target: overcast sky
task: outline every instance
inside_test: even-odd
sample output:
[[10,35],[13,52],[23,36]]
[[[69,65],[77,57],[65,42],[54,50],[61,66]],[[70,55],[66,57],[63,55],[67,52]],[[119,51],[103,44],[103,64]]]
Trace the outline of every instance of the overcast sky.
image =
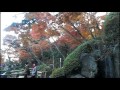
[[[4,46],[2,45],[3,41],[3,38],[8,34],[15,35],[14,32],[5,32],[4,29],[8,26],[12,24],[14,22],[22,22],[20,21],[24,18],[24,14],[23,16],[22,12],[1,12],[1,47],[3,50]],[[16,16],[17,16],[17,17],[16,18]]]

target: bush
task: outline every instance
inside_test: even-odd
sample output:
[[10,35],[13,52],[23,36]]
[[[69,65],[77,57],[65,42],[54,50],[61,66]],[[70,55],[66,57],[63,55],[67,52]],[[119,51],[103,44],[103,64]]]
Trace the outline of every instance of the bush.
[[66,75],[64,73],[64,68],[58,68],[56,69],[52,72],[52,73],[50,77],[53,78],[58,78]]
[[110,12],[108,16],[107,14],[104,24],[105,31],[105,35],[108,37],[112,37],[113,38],[114,37],[115,38],[120,35],[118,35],[119,33],[119,24],[120,26],[119,19],[119,15],[120,13],[118,12],[111,12],[111,14]]
[[79,71],[81,67],[79,58],[82,53],[91,53],[92,51],[92,47],[93,45],[101,43],[101,40],[94,39],[96,40],[92,39],[94,40],[87,41],[82,44],[76,48],[73,52],[68,55],[64,61],[63,66],[63,68],[59,68],[54,70],[53,71],[51,75],[52,78],[63,77],[65,77],[71,74],[75,71],[76,74],[76,71]]
[[80,67],[80,63],[78,59],[72,59],[74,60],[69,60],[68,62],[64,67],[64,71],[66,75],[69,74],[71,74],[71,72],[79,69]]
[[50,68],[50,66],[45,65],[47,64],[43,64],[38,66],[37,65],[37,70],[40,71],[47,71],[46,76],[48,78],[52,72],[52,68]]
[[94,40],[87,41],[82,44],[75,49],[72,53],[68,55],[64,61],[64,70],[66,75],[71,73],[73,70],[80,69],[81,66],[80,65],[79,56],[80,58],[81,53],[88,53],[92,52],[92,46],[95,44],[99,44],[101,40],[96,40],[98,39]]
[[46,64],[42,64],[42,65],[37,66],[37,70],[43,71],[47,70],[45,69],[48,68]]

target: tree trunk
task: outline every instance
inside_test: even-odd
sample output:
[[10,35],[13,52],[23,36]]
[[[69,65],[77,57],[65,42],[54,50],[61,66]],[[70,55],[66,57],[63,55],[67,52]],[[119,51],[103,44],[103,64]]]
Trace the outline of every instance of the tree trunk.
[[93,39],[95,39],[95,38],[90,28],[88,28],[89,31]]
[[40,45],[41,55],[42,59],[44,59],[43,52],[42,48],[41,47]]
[[48,42],[50,46],[50,50],[52,54],[53,65],[53,69],[54,69],[54,65],[55,67],[54,62],[54,54],[52,49],[51,46],[50,40],[48,38],[49,41]]
[[78,30],[71,21],[69,21],[70,25],[72,25],[73,26],[75,30],[77,30],[78,34],[85,40],[86,40],[84,36],[83,38],[83,36],[80,31],[81,30]]
[[74,36],[66,29],[63,27],[61,27],[64,31],[68,33],[68,35],[74,39],[75,40],[81,43],[81,40],[78,39]]
[[[55,46],[58,51],[62,56],[65,60],[65,57],[60,50],[56,44],[54,43],[53,45]],[[52,40],[55,42],[55,41],[52,36]]]
[[39,60],[39,59],[34,53],[29,46],[29,50],[28,52],[28,48],[24,48],[29,54],[30,56],[34,56],[33,57],[38,63],[39,64],[43,64],[43,62]]

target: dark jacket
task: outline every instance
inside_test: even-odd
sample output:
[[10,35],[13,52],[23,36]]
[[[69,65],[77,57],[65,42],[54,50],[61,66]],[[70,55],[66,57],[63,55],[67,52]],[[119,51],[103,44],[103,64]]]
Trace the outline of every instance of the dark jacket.
[[25,74],[30,75],[30,72],[29,67],[30,66],[26,65],[25,70]]

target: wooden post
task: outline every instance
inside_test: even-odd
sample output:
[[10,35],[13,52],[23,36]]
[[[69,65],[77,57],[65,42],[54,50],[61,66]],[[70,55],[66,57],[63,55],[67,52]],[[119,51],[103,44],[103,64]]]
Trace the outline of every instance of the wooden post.
[[54,68],[54,58],[53,60],[53,70]]
[[46,70],[45,72],[45,79],[46,77]]
[[61,57],[60,59],[60,69],[61,67]]

